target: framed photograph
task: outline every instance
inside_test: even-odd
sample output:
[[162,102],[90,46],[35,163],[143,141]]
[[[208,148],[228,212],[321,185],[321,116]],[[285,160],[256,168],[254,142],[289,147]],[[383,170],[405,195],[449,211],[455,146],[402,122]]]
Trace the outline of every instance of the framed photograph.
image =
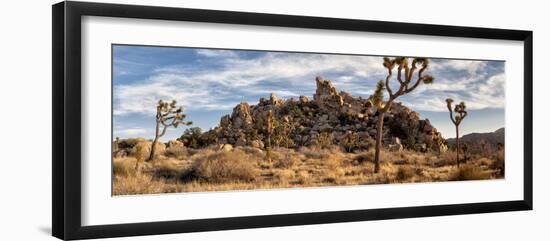
[[532,31],[526,31],[299,16],[67,1],[53,6],[53,235],[61,239],[80,239],[344,222],[523,210],[532,210]]

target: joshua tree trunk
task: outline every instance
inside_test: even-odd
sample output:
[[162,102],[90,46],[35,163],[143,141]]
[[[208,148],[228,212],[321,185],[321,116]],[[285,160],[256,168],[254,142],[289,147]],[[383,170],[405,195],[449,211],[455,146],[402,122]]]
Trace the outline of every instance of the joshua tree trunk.
[[375,147],[375,165],[374,172],[377,173],[379,172],[379,160],[381,144],[383,133],[383,126],[385,113],[384,112],[380,112],[378,116],[377,129],[377,135]]
[[460,148],[459,135],[459,129],[458,125],[455,125],[456,129],[456,157],[457,167],[461,166],[460,165],[459,152]]
[[268,133],[267,140],[267,148],[266,152],[268,161],[271,161],[271,133]]
[[155,132],[155,137],[152,143],[150,154],[149,158],[146,160],[150,161],[153,160],[155,156],[155,152],[156,148],[155,148],[159,138],[159,132],[160,122],[158,121],[157,120]]

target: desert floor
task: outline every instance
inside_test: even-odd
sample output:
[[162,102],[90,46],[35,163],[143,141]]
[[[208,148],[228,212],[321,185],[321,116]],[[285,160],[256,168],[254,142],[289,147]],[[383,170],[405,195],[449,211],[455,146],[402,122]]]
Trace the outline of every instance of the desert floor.
[[266,154],[264,150],[248,147],[239,147],[228,150],[211,147],[198,150],[185,149],[172,151],[168,150],[151,162],[139,162],[136,169],[136,161],[143,158],[129,157],[113,158],[113,195],[151,194],[156,193],[191,192],[238,190],[353,185],[399,183],[411,183],[492,179],[504,178],[503,153],[489,155],[467,155],[460,168],[456,166],[456,152],[448,151],[440,155],[436,153],[423,153],[405,150],[401,152],[388,152],[383,150],[381,154],[381,168],[379,173],[374,173],[374,150],[355,153],[345,153],[336,147],[324,149],[303,147],[297,150],[276,147],[271,153],[271,160],[266,160]]

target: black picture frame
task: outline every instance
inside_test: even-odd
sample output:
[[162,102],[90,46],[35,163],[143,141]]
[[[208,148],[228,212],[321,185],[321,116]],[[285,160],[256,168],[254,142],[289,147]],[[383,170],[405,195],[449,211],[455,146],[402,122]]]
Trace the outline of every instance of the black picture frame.
[[[532,164],[533,70],[533,56],[532,31],[510,30],[391,22],[253,13],[161,7],[81,2],[61,2],[52,6],[52,22],[53,26],[52,41],[53,116],[52,185],[52,232],[55,237],[65,240],[175,233],[300,225],[435,216],[526,210],[532,210]],[[90,226],[82,226],[81,221],[81,99],[81,20],[82,16],[95,16],[183,21],[305,28],[335,30],[342,30],[434,36],[442,36],[523,41],[524,47],[524,175],[523,199],[509,201],[409,207],[306,213],[186,220]]]

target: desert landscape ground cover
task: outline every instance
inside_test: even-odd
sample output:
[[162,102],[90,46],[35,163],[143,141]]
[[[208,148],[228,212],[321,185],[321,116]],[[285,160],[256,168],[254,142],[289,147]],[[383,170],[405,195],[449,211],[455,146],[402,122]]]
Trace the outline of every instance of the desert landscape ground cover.
[[113,158],[113,195],[185,192],[239,190],[302,187],[399,183],[476,180],[503,178],[504,160],[502,152],[492,155],[477,154],[469,156],[467,161],[459,167],[456,166],[454,153],[450,152],[440,155],[433,153],[422,153],[406,150],[399,152],[382,151],[381,159],[384,160],[379,173],[374,173],[374,150],[348,153],[335,146],[323,149],[315,147],[303,147],[299,149],[274,148],[272,160],[265,160],[265,151],[252,147],[225,148],[220,151],[217,146],[198,150],[178,150],[168,149],[153,162],[144,163],[139,169],[135,168],[137,158],[133,156]]

